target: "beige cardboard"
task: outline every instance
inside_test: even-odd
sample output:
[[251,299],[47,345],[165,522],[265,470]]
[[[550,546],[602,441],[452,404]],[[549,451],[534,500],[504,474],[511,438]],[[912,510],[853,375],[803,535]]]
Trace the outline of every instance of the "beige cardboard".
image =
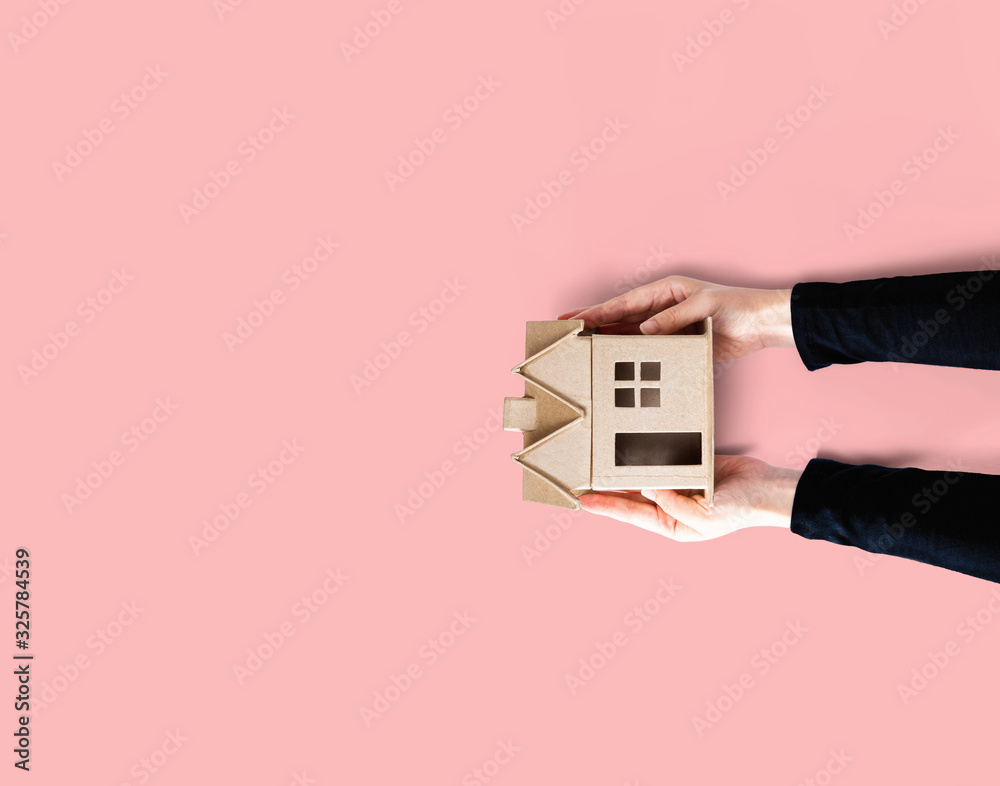
[[714,414],[711,318],[697,325],[698,334],[662,336],[582,334],[582,320],[527,322],[525,360],[511,371],[525,380],[525,396],[505,399],[504,429],[523,432],[523,449],[511,456],[523,469],[523,499],[529,501],[579,509],[578,495],[594,490],[636,490],[650,488],[696,489],[711,502],[714,488]]

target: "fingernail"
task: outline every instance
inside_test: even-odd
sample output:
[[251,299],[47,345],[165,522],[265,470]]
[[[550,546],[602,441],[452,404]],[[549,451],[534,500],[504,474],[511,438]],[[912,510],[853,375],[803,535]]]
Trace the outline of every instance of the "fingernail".
[[655,493],[653,489],[642,489],[640,491],[641,495],[649,499],[655,499]]
[[644,334],[651,335],[659,333],[659,325],[653,320],[649,320],[640,324],[640,331]]

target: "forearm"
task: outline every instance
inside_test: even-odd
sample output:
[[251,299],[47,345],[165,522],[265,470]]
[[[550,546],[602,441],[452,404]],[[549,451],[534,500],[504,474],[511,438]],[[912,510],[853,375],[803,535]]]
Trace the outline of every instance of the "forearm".
[[871,465],[850,465],[825,459],[812,459],[802,474],[795,493],[791,519],[791,531],[803,537],[852,546],[874,553],[895,555],[1000,583],[1000,523],[995,506],[987,504],[1000,496],[1000,477],[959,471],[930,471],[912,468],[895,469]]
[[815,370],[836,363],[846,364],[868,361],[888,361],[992,369],[1000,369],[1000,278],[993,270],[985,269],[976,272],[944,273],[919,276],[884,278],[835,284],[823,282],[799,283],[792,289],[790,313],[795,346],[808,369]]

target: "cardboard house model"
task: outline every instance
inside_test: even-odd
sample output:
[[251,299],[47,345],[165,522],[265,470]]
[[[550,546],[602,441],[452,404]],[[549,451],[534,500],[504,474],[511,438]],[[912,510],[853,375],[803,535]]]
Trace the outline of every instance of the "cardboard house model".
[[697,489],[712,502],[714,469],[712,332],[711,317],[695,326],[693,335],[610,335],[584,329],[583,320],[527,322],[525,360],[511,370],[524,379],[525,396],[505,399],[503,429],[523,432],[523,449],[511,456],[523,469],[523,500],[580,509],[579,496],[590,491],[656,488]]

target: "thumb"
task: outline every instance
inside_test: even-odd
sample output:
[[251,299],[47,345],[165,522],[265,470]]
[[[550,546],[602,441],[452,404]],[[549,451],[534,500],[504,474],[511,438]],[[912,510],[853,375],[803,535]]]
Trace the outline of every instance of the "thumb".
[[709,304],[697,296],[693,296],[661,312],[640,324],[639,328],[642,333],[647,335],[664,334],[672,334],[711,315]]

